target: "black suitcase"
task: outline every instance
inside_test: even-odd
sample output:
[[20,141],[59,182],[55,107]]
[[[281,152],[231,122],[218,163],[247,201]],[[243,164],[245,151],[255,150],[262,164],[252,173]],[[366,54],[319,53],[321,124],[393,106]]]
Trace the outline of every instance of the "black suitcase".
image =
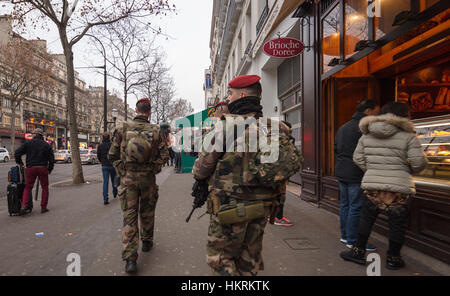
[[[22,201],[23,194],[25,187],[25,180],[24,167],[19,167],[20,175],[20,180],[17,182],[12,182],[11,177],[7,189],[7,198],[9,215],[19,215]],[[30,195],[28,203],[29,211],[31,212],[33,205],[31,194]]]

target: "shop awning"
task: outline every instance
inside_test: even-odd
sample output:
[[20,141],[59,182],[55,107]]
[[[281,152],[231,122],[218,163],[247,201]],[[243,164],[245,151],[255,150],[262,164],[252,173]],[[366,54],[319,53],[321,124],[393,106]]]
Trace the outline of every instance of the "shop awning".
[[183,128],[192,127],[198,127],[202,125],[204,125],[204,123],[210,116],[210,112],[214,108],[209,108],[204,110],[197,113],[192,114],[186,117],[176,120],[175,124],[176,124],[177,129],[179,127]]

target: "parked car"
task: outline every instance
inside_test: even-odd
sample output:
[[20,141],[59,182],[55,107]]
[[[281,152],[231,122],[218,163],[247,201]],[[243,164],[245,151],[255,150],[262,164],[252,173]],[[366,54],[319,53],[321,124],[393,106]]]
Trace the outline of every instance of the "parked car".
[[10,158],[10,156],[8,150],[4,148],[0,148],[0,160],[3,160],[4,162],[8,162]]
[[82,164],[96,164],[99,162],[97,158],[97,150],[80,150],[80,155]]
[[63,161],[65,163],[71,163],[72,161],[72,155],[70,150],[58,150],[58,151],[54,153],[55,162],[59,161]]

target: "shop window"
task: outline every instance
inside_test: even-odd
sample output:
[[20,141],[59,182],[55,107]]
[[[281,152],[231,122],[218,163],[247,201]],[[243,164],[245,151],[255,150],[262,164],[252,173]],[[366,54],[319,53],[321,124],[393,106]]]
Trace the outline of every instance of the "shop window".
[[379,0],[374,0],[374,4],[375,10],[374,14],[375,24],[375,34],[376,39],[379,39],[393,31],[397,27],[393,25],[395,18],[400,12],[407,11],[411,11],[411,0],[397,0],[393,1]]
[[291,124],[291,134],[295,139],[295,145],[300,148],[301,146],[301,109],[295,109],[295,110],[285,113],[285,121]]
[[340,58],[340,41],[341,19],[341,11],[340,4],[337,4],[328,14],[322,21],[322,55],[323,73],[325,73],[333,67],[327,65],[329,64],[333,58]]
[[438,3],[441,0],[420,0],[420,11],[423,11]]
[[345,37],[344,41],[345,45],[345,59],[351,57],[355,52],[355,48],[357,43],[362,40],[368,40],[368,17],[367,13],[368,5],[368,0],[347,0],[345,4]]
[[293,94],[282,100],[282,110],[286,110],[296,105],[296,98],[295,94]]
[[290,90],[301,82],[301,55],[285,60],[278,68],[277,70],[278,84],[277,82],[278,88],[278,96],[281,96]]
[[428,159],[429,163],[426,169],[420,173],[415,175],[416,180],[450,185],[450,62],[440,63],[435,62],[425,68],[415,70],[397,77],[397,85],[396,100],[410,105],[411,117],[415,124],[415,128],[423,149]]
[[409,104],[411,108],[411,115],[412,119],[416,119],[429,118],[429,117],[450,114],[450,62],[439,64],[413,71],[397,77],[397,90],[396,97],[398,101]]

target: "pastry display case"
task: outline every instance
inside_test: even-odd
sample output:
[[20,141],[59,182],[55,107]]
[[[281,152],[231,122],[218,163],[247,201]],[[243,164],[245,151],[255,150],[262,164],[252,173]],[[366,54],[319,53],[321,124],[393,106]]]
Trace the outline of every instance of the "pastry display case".
[[417,134],[424,151],[427,156],[429,164],[425,170],[415,176],[417,180],[435,183],[441,183],[450,186],[450,115],[446,115],[433,118],[414,121]]

